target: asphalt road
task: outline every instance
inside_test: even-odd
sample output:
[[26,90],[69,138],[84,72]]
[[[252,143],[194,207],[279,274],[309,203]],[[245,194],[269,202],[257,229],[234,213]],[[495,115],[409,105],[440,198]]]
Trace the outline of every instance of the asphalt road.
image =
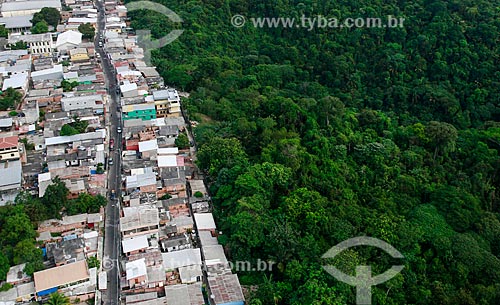
[[[116,305],[120,304],[119,269],[120,243],[119,218],[121,191],[121,150],[122,146],[121,135],[117,131],[117,127],[121,125],[121,116],[117,109],[119,102],[119,97],[116,92],[116,78],[111,67],[110,61],[101,47],[99,47],[100,36],[103,32],[105,24],[105,15],[102,1],[95,1],[99,11],[98,18],[98,29],[96,33],[95,43],[96,49],[101,59],[101,66],[103,69],[110,98],[109,101],[108,113],[106,115],[106,124],[108,128],[108,133],[109,139],[114,139],[115,143],[115,150],[109,152],[109,156],[114,160],[113,165],[108,166],[108,204],[105,211],[106,215],[105,230],[103,265],[108,271],[107,278],[108,278],[107,289],[102,296],[103,304]],[[110,199],[111,190],[115,190],[115,200]]]

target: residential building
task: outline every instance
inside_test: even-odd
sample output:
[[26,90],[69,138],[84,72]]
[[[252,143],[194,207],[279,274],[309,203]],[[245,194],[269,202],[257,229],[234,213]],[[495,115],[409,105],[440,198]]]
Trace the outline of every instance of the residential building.
[[54,65],[52,68],[35,71],[31,73],[31,77],[33,81],[54,80],[62,80],[63,78],[63,68],[62,64],[58,64],[60,65]]
[[89,57],[87,49],[85,48],[79,47],[81,48],[77,48],[71,49],[69,50],[70,58],[71,62],[84,62],[89,60]]
[[63,97],[61,100],[61,106],[63,111],[71,111],[83,109],[103,110],[104,108],[103,96],[99,94],[95,94],[93,95],[87,95],[67,97]]
[[133,288],[137,286],[141,287],[147,285],[148,281],[148,276],[146,263],[144,258],[137,260],[126,263],[126,279],[130,288]]
[[[21,41],[27,44],[29,48],[31,54],[44,55],[51,56],[55,46],[52,37],[52,33],[42,33],[44,34],[10,35],[9,34],[8,44],[14,44]],[[6,4],[4,3],[2,7]]]
[[8,137],[4,137],[0,138],[0,161],[4,162],[10,160],[16,160],[20,158],[19,147],[18,149],[19,141],[19,137],[17,136],[10,136]]
[[177,90],[170,88],[169,89],[163,90],[154,91],[153,94],[154,99],[157,112],[157,117],[165,117],[167,116],[178,117],[181,115],[180,100]]
[[156,109],[154,104],[150,104],[146,103],[145,104],[141,104],[127,105],[122,107],[122,114],[123,120],[139,119],[143,120],[147,120],[156,119]]
[[57,38],[55,46],[58,51],[63,52],[61,51],[66,51],[70,49],[77,48],[82,42],[82,38],[83,34],[77,31],[69,30],[58,35]]
[[130,237],[139,235],[152,234],[158,234],[159,224],[159,217],[157,208],[149,207],[131,207],[123,209],[124,213],[124,217],[120,217],[120,230],[124,238],[125,237]]
[[211,301],[216,305],[245,305],[245,300],[238,278],[236,274],[225,274],[212,277],[210,276],[208,277],[208,281],[210,296]]
[[90,276],[86,260],[77,261],[77,262],[56,267],[36,272],[33,275],[35,286],[35,290],[37,297],[45,296],[57,291],[60,288],[70,286],[90,280]]
[[203,296],[201,283],[197,283],[191,285],[181,284],[169,286],[165,286],[165,292],[167,304],[172,305],[204,305],[205,303]]

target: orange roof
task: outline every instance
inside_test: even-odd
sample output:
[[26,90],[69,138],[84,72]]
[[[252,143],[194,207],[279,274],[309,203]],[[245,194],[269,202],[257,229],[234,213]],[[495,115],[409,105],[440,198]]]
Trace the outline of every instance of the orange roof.
[[13,147],[17,147],[18,143],[18,136],[12,136],[8,137],[0,138],[0,149],[10,148]]
[[87,267],[87,264],[85,260],[81,260],[74,263],[72,263],[33,273],[36,293],[48,289],[61,286],[80,281],[89,279],[89,275]]

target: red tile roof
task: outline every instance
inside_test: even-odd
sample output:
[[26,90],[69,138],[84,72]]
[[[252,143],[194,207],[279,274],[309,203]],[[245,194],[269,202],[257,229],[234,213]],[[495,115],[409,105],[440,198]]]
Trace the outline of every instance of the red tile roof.
[[17,147],[18,143],[18,136],[12,136],[8,137],[0,138],[0,149],[10,148],[15,147]]

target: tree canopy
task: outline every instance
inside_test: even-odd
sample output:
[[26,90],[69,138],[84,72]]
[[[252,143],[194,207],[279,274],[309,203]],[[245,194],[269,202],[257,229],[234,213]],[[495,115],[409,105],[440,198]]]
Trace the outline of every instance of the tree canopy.
[[[500,212],[499,186],[500,114],[498,19],[497,3],[489,1],[418,0],[414,1],[182,1],[158,0],[162,4],[181,15],[183,24],[174,24],[159,13],[143,10],[130,12],[132,27],[150,30],[155,38],[163,37],[177,27],[185,30],[174,42],[152,52],[153,62],[167,83],[190,92],[190,97],[182,104],[189,117],[201,123],[193,129],[198,149],[198,166],[206,174],[221,240],[231,261],[274,260],[278,266],[267,273],[239,272],[241,283],[257,288],[249,304],[355,304],[355,290],[323,272],[321,256],[332,246],[351,237],[367,235],[387,241],[403,254],[405,267],[400,275],[387,282],[372,288],[374,304],[500,304],[499,254],[498,239]],[[253,27],[250,17],[296,17],[303,16],[346,17],[405,17],[404,28],[313,28]],[[357,248],[344,254],[338,265],[350,270],[358,264],[370,265],[377,275],[395,263],[389,257],[374,249]],[[233,27],[229,19],[236,14],[247,16],[247,24],[240,28]]]
[[61,17],[60,13],[56,8],[48,7],[43,7],[40,12],[38,12],[33,15],[33,19],[31,21],[33,25],[35,25],[41,22],[45,22],[47,26],[49,25],[54,27],[55,29],[59,23],[61,19]]

